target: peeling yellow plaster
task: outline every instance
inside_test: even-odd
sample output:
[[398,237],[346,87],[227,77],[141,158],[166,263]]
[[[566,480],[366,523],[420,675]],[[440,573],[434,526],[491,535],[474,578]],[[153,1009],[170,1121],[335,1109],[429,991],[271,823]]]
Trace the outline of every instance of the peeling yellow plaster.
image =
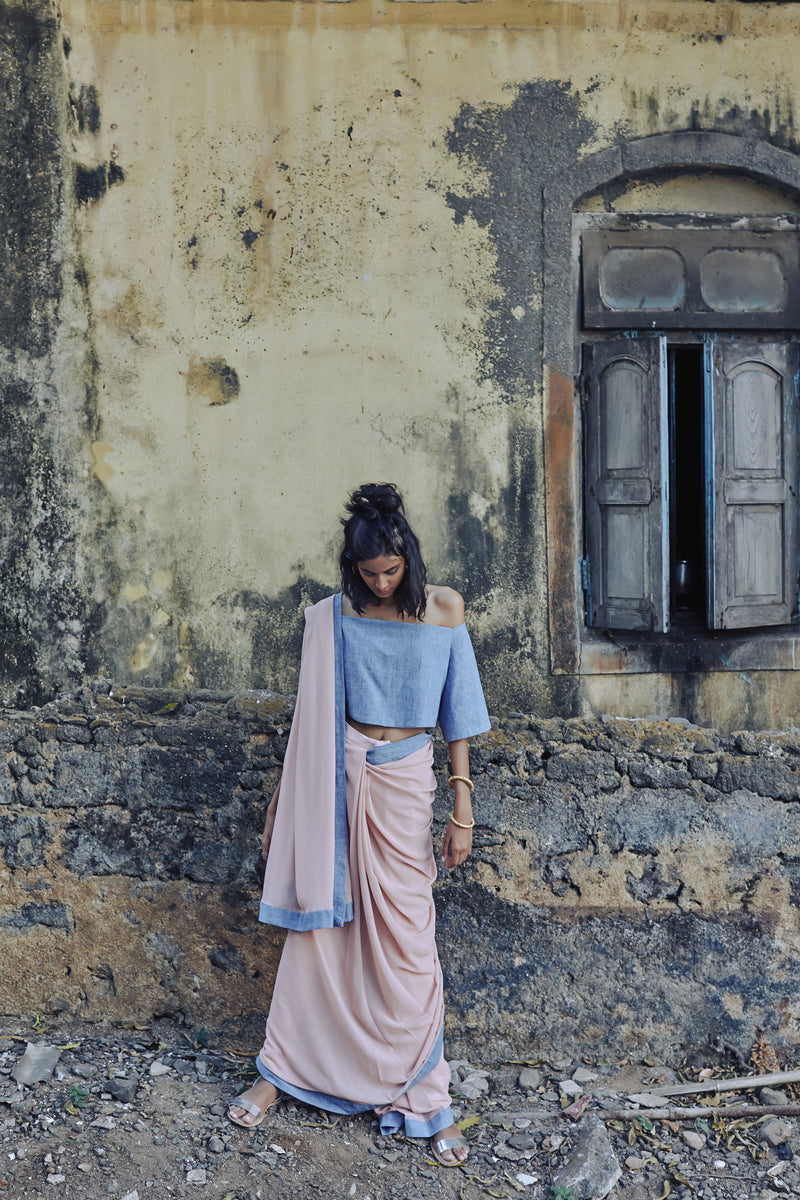
[[147,594],[147,586],[139,582],[139,584],[125,584],[120,588],[120,598],[131,601],[138,601],[144,598]]
[[189,689],[197,685],[197,677],[192,664],[193,649],[191,628],[188,622],[182,622],[179,626],[179,643],[178,666],[170,682],[172,687]]
[[113,452],[115,447],[104,441],[96,441],[90,444],[90,451],[92,459],[91,473],[103,483],[108,483],[115,474],[115,470],[105,459],[106,454]]
[[648,0],[648,4],[631,4],[629,0],[480,0],[467,4],[456,0],[416,3],[393,0],[352,0],[348,3],[288,3],[284,0],[264,0],[232,4],[213,0],[196,0],[187,6],[160,0],[132,4],[127,0],[70,0],[62,5],[72,13],[93,10],[93,20],[103,31],[142,30],[154,34],[170,30],[188,33],[204,28],[237,27],[255,31],[287,29],[354,30],[378,27],[394,27],[478,30],[495,27],[552,32],[561,35],[587,30],[593,33],[622,32],[633,29],[673,32],[685,29],[687,38],[752,34],[774,25],[793,33],[794,13],[775,12],[777,5],[766,3],[743,5],[732,0],[719,0],[712,6],[703,0]]
[[167,569],[158,569],[153,572],[151,579],[151,587],[156,591],[167,592],[171,590],[173,586],[174,579],[172,570]]
[[686,174],[682,173],[667,177],[632,180],[621,194],[611,197],[608,201],[601,195],[595,194],[584,199],[575,209],[579,212],[600,212],[604,211],[649,213],[674,211],[685,212],[782,214],[797,211],[797,197],[788,195],[751,179],[733,174],[726,176],[724,186],[720,186],[719,174],[711,172]]
[[[455,421],[493,453],[485,493],[491,500],[507,485],[509,412],[487,384],[477,384],[482,312],[498,298],[491,238],[470,218],[456,226],[444,192],[468,190],[463,168],[445,150],[446,132],[461,102],[464,56],[480,94],[498,104],[505,99],[505,74],[459,38],[451,71],[441,73],[446,43],[430,32],[416,45],[390,27],[363,35],[267,30],[260,41],[246,37],[229,7],[231,26],[200,25],[187,32],[104,26],[100,9],[83,10],[88,28],[75,21],[82,8],[69,5],[67,15],[73,37],[69,68],[77,81],[96,84],[104,116],[97,140],[115,144],[127,178],[81,217],[98,356],[102,417],[121,466],[109,486],[116,503],[140,517],[158,553],[177,546],[182,586],[195,609],[212,603],[221,590],[275,593],[292,584],[299,560],[310,578],[336,580],[333,539],[340,507],[352,486],[375,474],[401,483],[430,561],[442,543],[441,522],[455,468],[448,438]],[[209,362],[227,364],[241,385],[234,404],[210,388]],[[430,479],[442,481],[431,504]],[[244,5],[255,21],[260,5]]]
[[157,649],[157,642],[154,634],[149,634],[138,643],[130,660],[131,669],[135,674],[147,669],[153,660]]

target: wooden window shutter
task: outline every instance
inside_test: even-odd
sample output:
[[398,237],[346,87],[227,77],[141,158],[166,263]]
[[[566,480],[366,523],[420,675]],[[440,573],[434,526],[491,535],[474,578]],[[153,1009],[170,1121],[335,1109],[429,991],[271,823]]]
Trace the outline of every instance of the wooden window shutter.
[[669,552],[668,548],[667,459],[668,452],[666,338],[653,336],[586,345],[584,362],[586,477],[586,556],[588,561],[589,623],[595,627],[655,631],[667,630],[669,613],[668,588]]
[[797,610],[797,460],[798,456],[796,376],[798,348],[792,344],[763,342],[751,337],[725,341],[715,337],[706,342],[706,403],[705,408],[708,581],[708,626],[727,629],[788,624]]

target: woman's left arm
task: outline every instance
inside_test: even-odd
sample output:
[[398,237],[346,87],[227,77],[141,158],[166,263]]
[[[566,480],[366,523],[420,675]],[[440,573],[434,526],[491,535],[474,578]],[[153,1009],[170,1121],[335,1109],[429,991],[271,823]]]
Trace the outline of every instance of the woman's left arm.
[[[444,837],[442,858],[446,868],[451,869],[463,863],[469,855],[472,847],[472,813],[471,788],[461,779],[455,779],[453,785],[453,802],[452,817],[448,823]],[[469,753],[468,740],[464,738],[448,743],[452,775],[470,778]]]

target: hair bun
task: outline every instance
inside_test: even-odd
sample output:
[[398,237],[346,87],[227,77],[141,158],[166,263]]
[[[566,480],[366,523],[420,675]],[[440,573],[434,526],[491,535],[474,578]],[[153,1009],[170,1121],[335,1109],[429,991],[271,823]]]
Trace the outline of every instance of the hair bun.
[[394,484],[387,483],[379,484],[364,484],[353,492],[346,506],[347,511],[366,520],[377,520],[389,514],[404,511],[403,501]]

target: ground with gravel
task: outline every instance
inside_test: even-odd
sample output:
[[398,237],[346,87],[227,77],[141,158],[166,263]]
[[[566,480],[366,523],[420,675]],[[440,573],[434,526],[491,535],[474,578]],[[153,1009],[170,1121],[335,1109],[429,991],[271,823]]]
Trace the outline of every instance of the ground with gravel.
[[[164,1020],[136,1030],[6,1018],[0,1041],[0,1194],[24,1200],[61,1196],[89,1200],[189,1197],[205,1200],[278,1200],[311,1197],[364,1200],[476,1199],[482,1196],[551,1200],[566,1167],[573,1166],[583,1132],[593,1123],[600,1138],[608,1129],[612,1164],[622,1175],[607,1194],[613,1200],[691,1200],[773,1200],[777,1195],[800,1195],[800,1122],[785,1117],[769,1131],[770,1116],[732,1121],[719,1116],[721,1104],[796,1103],[792,1088],[763,1093],[745,1089],[711,1099],[707,1115],[687,1121],[650,1120],[647,1106],[628,1101],[630,1095],[702,1076],[742,1074],[741,1066],[711,1052],[694,1061],[665,1065],[559,1062],[453,1064],[453,1105],[471,1146],[468,1165],[445,1170],[433,1161],[426,1142],[381,1136],[371,1115],[333,1119],[286,1098],[253,1132],[236,1128],[226,1120],[227,1101],[251,1079],[254,1045],[241,1045]],[[28,1044],[61,1048],[53,1076],[45,1081],[20,1086],[14,1077]],[[586,1200],[604,1184],[600,1174],[571,1192],[574,1200]],[[627,1107],[625,1119],[611,1119],[611,1111]],[[562,1183],[562,1200],[570,1200],[570,1190]]]

